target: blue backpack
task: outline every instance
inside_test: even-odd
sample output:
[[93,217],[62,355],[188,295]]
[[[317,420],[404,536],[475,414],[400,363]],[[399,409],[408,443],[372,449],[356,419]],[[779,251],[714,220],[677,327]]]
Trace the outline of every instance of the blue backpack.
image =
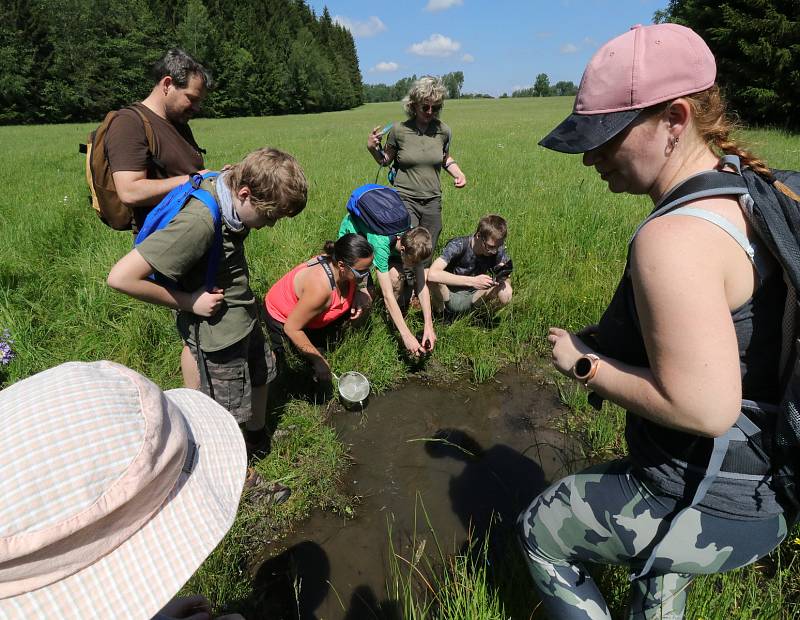
[[370,233],[381,235],[397,235],[411,228],[410,216],[396,190],[385,186],[374,184],[365,184],[355,189],[351,195],[346,207],[348,212],[363,224]]
[[[214,287],[215,276],[221,259],[222,251],[222,229],[221,212],[219,206],[211,193],[199,187],[203,180],[218,176],[219,172],[209,172],[203,175],[197,174],[192,176],[190,180],[170,191],[162,200],[148,215],[142,227],[135,238],[135,246],[137,246],[152,233],[166,227],[174,218],[191,198],[196,198],[207,206],[214,222],[215,240],[209,255],[205,286],[207,291],[211,291]],[[168,288],[179,289],[178,283],[162,274],[154,273],[151,277],[154,281]]]

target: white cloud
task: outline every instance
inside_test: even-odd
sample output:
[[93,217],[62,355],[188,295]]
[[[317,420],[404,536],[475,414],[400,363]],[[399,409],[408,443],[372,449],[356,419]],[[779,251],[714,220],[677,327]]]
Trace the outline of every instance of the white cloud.
[[575,45],[571,43],[568,43],[561,46],[559,50],[561,54],[573,54],[578,52],[579,48]]
[[462,57],[462,61],[465,62],[470,63],[474,62],[475,59],[473,55],[468,53],[465,53]]
[[384,61],[377,63],[374,67],[370,69],[370,72],[390,72],[397,71],[399,67],[398,63],[389,61],[390,62]]
[[409,52],[420,56],[430,56],[443,57],[450,56],[459,50],[462,46],[459,42],[440,34],[432,34],[427,40],[411,45],[408,49]]
[[446,10],[455,6],[459,6],[463,5],[463,0],[429,0],[424,10],[430,12],[434,12]]
[[359,21],[338,15],[333,18],[333,21],[349,30],[354,37],[361,37],[366,38],[373,37],[386,30],[386,25],[376,16],[371,16],[365,21]]

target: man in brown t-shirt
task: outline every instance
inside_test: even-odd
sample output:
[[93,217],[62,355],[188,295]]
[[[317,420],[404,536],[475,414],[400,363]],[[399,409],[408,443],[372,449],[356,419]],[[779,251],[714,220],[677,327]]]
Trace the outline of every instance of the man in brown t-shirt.
[[188,175],[204,168],[202,151],[195,141],[187,121],[197,112],[210,84],[210,77],[206,69],[181,50],[173,49],[154,65],[152,73],[155,83],[151,92],[142,102],[134,104],[151,123],[155,142],[155,153],[150,153],[142,119],[136,111],[128,109],[121,110],[110,126],[105,140],[108,161],[120,200],[134,211],[133,227],[136,232],[141,226],[147,214],[170,190],[188,180]]
[[[142,102],[134,104],[148,119],[152,127],[155,145],[155,153],[150,152],[142,119],[135,110],[122,109],[110,125],[105,140],[107,157],[119,199],[134,211],[133,232],[137,232],[148,214],[169,191],[189,180],[189,174],[204,170],[203,152],[195,141],[187,121],[197,112],[211,82],[209,72],[181,49],[171,49],[152,68],[153,90]],[[184,383],[187,387],[199,388],[200,380],[196,363],[188,347],[184,346],[181,357],[181,366]]]

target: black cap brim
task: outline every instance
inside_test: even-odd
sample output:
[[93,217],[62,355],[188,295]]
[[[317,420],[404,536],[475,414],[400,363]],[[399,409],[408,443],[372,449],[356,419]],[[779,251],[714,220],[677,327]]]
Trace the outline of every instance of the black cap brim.
[[611,113],[590,115],[573,113],[562,122],[537,144],[549,149],[565,153],[574,154],[583,153],[599,147],[628,127],[641,113],[643,109],[637,109]]

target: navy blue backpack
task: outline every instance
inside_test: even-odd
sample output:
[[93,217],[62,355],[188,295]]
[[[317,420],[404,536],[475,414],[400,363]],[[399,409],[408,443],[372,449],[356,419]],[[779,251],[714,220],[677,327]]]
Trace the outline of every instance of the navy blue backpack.
[[346,207],[348,212],[355,218],[364,224],[369,232],[380,235],[397,235],[411,228],[410,216],[396,190],[385,186],[374,184],[365,184],[355,189],[351,195]]
[[[222,249],[222,231],[221,212],[219,206],[211,193],[200,188],[201,181],[218,176],[219,172],[209,172],[203,175],[195,174],[190,180],[170,191],[162,200],[148,215],[142,227],[135,238],[135,246],[137,246],[152,233],[166,227],[174,218],[191,198],[196,198],[207,206],[214,222],[215,240],[209,255],[205,286],[207,291],[211,291],[214,287],[215,276],[221,259]],[[175,289],[180,288],[177,282],[158,273],[154,273],[151,279],[164,286]]]

